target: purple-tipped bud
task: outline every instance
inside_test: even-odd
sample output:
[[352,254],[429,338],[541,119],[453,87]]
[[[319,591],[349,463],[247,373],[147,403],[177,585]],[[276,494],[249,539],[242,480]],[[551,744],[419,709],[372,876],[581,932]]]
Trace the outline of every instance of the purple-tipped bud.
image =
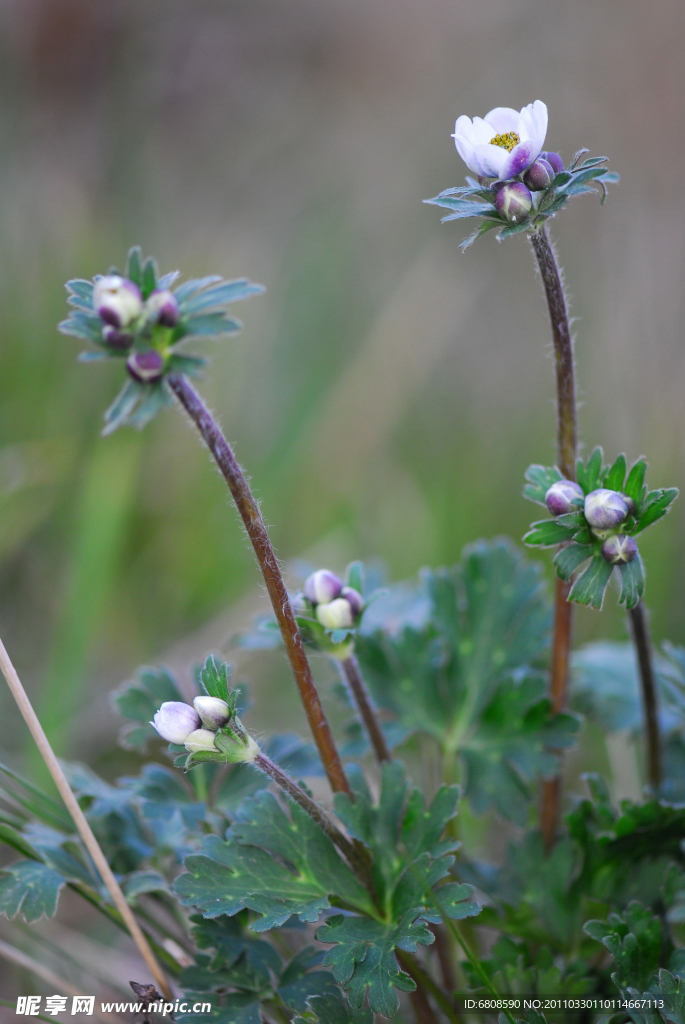
[[343,588],[342,581],[334,573],[323,569],[315,572],[306,579],[304,586],[304,594],[313,605],[326,604],[338,598]]
[[579,510],[579,506],[572,504],[574,498],[583,498],[583,492],[581,487],[575,482],[563,479],[554,483],[548,490],[545,495],[545,504],[554,517]]
[[600,488],[587,495],[585,499],[584,508],[586,520],[593,529],[600,530],[614,530],[628,516],[628,508],[624,499],[620,493],[611,490]]
[[142,309],[142,300],[140,290],[133,282],[117,275],[106,275],[95,282],[93,293],[93,307],[103,321],[117,328],[124,328],[128,326],[139,316]]
[[194,698],[193,704],[203,723],[210,730],[218,730],[230,720],[230,713],[228,704],[219,698],[202,695]]
[[507,184],[496,193],[494,203],[498,212],[514,224],[525,220],[532,207],[532,195],[528,188],[520,181]]
[[490,187],[495,193],[497,192],[506,185],[506,182],[498,179],[493,182]]
[[539,157],[527,170],[523,176],[523,183],[532,191],[541,191],[548,188],[554,179],[555,173],[550,163],[543,158]]
[[355,621],[364,609],[364,601],[362,596],[356,589],[349,587],[344,587],[341,592],[341,598],[345,599],[350,605],[352,612],[353,618]]
[[133,343],[133,335],[127,332],[119,330],[117,327],[107,324],[102,328],[102,337],[107,346],[111,349],[119,351],[125,351],[129,349]]
[[136,380],[143,383],[151,383],[161,379],[164,373],[165,364],[163,356],[157,350],[148,350],[143,352],[137,351],[130,354],[126,364],[129,374]]
[[609,537],[601,546],[601,552],[604,558],[612,564],[619,565],[626,564],[632,561],[636,556],[638,552],[637,544],[633,538],[626,535],[620,534]]
[[340,597],[328,603],[317,605],[316,614],[318,620],[325,628],[330,630],[345,629],[351,629],[354,625],[354,619],[352,607],[349,601],[342,597]]
[[182,702],[164,702],[156,713],[151,723],[161,737],[171,743],[184,744],[188,736],[200,727],[201,721],[197,712],[190,706]]
[[565,170],[563,161],[560,155],[556,152],[544,151],[539,155],[550,164],[555,174],[555,175]]
[[186,749],[191,753],[195,753],[210,750],[217,751],[215,744],[215,733],[205,728],[198,728],[187,737],[184,744]]
[[170,290],[154,291],[146,301],[145,306],[146,315],[151,319],[155,319],[161,326],[172,327],[177,324],[179,316],[179,307],[178,302],[174,294]]

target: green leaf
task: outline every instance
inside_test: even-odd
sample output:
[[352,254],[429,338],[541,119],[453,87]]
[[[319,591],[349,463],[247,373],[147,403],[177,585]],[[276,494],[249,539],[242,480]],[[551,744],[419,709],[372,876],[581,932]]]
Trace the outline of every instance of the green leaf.
[[674,977],[668,970],[662,969],[658,971],[659,991],[666,1005],[660,1009],[661,1017],[671,1024],[685,1024],[685,980],[681,977]]
[[188,298],[207,286],[220,282],[222,279],[220,275],[211,275],[200,279],[192,279],[180,285],[174,292],[176,298],[179,304],[183,304]]
[[512,224],[502,229],[497,236],[497,240],[499,241],[516,234],[526,231],[530,231],[532,226],[530,220],[527,220],[520,224]]
[[143,285],[142,262],[142,251],[140,246],[133,246],[128,252],[124,276],[133,282],[142,290]]
[[262,285],[256,284],[244,278],[221,283],[197,293],[183,302],[183,315],[197,313],[204,310],[247,298],[253,295],[262,294],[265,290]]
[[113,402],[104,414],[105,426],[102,431],[102,436],[109,436],[119,428],[126,423],[144,393],[145,385],[129,379],[125,384]]
[[94,286],[92,281],[83,279],[72,279],[67,282],[65,286],[70,293],[82,300],[92,312],[92,299]]
[[653,491],[648,494],[644,505],[635,528],[631,532],[636,535],[667,514],[671,505],[678,496],[679,492],[677,488]]
[[139,430],[143,429],[162,409],[172,404],[173,400],[170,391],[163,380],[147,386],[145,391],[138,405],[128,418],[127,423]]
[[373,1015],[370,1009],[364,1008],[357,1010],[353,1009],[341,995],[332,993],[324,996],[314,996],[308,1001],[309,1011],[303,1016],[296,1016],[291,1024],[373,1024]]
[[207,658],[200,672],[200,680],[202,688],[207,696],[219,698],[229,703],[230,679],[232,672],[231,666],[224,662],[217,663],[213,655]]
[[441,194],[434,198],[423,201],[426,203],[448,209],[453,212],[450,216],[443,218],[443,221],[464,217],[490,215],[497,216],[496,210],[492,202],[478,202],[463,198]]
[[643,595],[645,587],[645,577],[641,558],[639,552],[632,561],[626,564],[618,566],[619,573],[621,580],[621,590],[619,603],[625,604],[627,609],[633,608]]
[[623,493],[626,470],[626,458],[624,454],[620,454],[607,472],[603,479],[602,486],[611,490]]
[[500,222],[489,218],[487,218],[478,226],[472,234],[460,242],[459,246],[462,251],[463,252],[487,232],[500,226]]
[[595,545],[591,544],[579,544],[574,542],[560,549],[555,556],[554,563],[557,574],[562,580],[568,581],[572,575],[587,558],[592,557],[595,551]]
[[93,322],[93,318],[87,316],[87,314],[74,310],[66,320],[62,321],[58,324],[58,330],[63,334],[72,336],[98,344],[102,344],[102,338],[101,333],[102,323],[100,320],[96,326]]
[[603,453],[602,448],[598,446],[593,450],[585,466],[580,458],[576,465],[577,480],[586,495],[599,487],[599,483],[603,462]]
[[449,883],[433,891],[433,899],[442,917],[457,920],[478,915],[482,909],[479,903],[469,900],[474,891],[474,886],[464,883]]
[[524,487],[523,491],[524,497],[545,506],[545,496],[550,487],[556,482],[562,479],[562,475],[557,467],[547,467],[539,465],[530,465],[526,471],[525,478],[528,482]]
[[569,596],[569,600],[581,604],[587,605],[596,609],[601,609],[606,588],[608,584],[614,567],[603,558],[602,554],[595,554],[590,564],[574,583]]
[[227,316],[222,312],[216,312],[207,314],[184,318],[177,329],[177,335],[184,340],[194,337],[205,336],[219,336],[233,334],[239,332],[243,326],[242,322],[235,318]]
[[34,848],[16,828],[5,822],[0,822],[0,843],[4,843],[30,859],[37,860],[42,860],[39,854]]
[[603,944],[616,963],[621,984],[644,991],[650,983],[659,965],[663,940],[661,919],[635,899],[627,907],[623,915],[611,914],[607,922],[595,920],[589,921],[584,926],[585,933]]
[[529,546],[551,547],[571,540],[576,532],[576,526],[565,526],[556,520],[551,519],[533,523],[528,533],[524,535],[523,542]]
[[65,878],[51,867],[41,862],[33,860],[23,860],[4,868],[0,880],[0,912],[12,919],[20,913],[29,924],[43,916],[53,917],[56,912],[59,894],[65,882]]
[[141,290],[143,299],[146,300],[149,296],[156,288],[159,275],[157,264],[154,258],[148,257],[145,261],[142,270],[142,277]]
[[176,879],[174,889],[184,905],[197,905],[210,919],[224,914],[233,915],[244,907],[263,915],[253,926],[258,933],[281,925],[292,915],[298,915],[302,921],[316,922],[322,910],[329,907],[329,896],[333,895],[368,913],[374,913],[368,895],[349,868],[341,859],[331,842],[300,806],[291,804],[289,817],[273,795],[266,790],[244,801],[238,812],[238,817],[227,833],[227,843],[214,835],[203,840],[202,853],[185,858],[187,872]]
[[316,933],[317,940],[326,943],[335,943],[334,948],[325,955],[324,964],[331,967],[335,978],[348,993],[348,999],[353,1008],[361,1009],[367,992],[370,1010],[391,1018],[400,1007],[396,990],[413,991],[416,986],[410,977],[400,970],[393,950],[397,948],[410,952],[416,951],[418,945],[431,945],[435,938],[416,910],[409,910],[395,926],[363,918],[334,915]]
[[339,992],[332,976],[328,971],[311,971],[310,968],[319,964],[323,958],[322,954],[312,946],[308,946],[295,955],[282,972],[278,986],[278,994],[288,1008],[297,1011],[304,1011],[310,998],[316,996],[328,996],[335,997]]
[[346,571],[346,585],[354,589],[359,593],[363,595],[365,582],[364,577],[364,564],[360,561],[355,561],[349,564]]
[[644,479],[647,467],[647,463],[644,457],[640,457],[633,465],[628,474],[625,484],[624,493],[635,501],[639,511],[643,498]]

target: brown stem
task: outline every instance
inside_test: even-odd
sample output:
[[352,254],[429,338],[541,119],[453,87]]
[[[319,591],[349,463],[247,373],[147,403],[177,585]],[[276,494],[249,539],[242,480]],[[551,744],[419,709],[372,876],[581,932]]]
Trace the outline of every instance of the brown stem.
[[264,754],[260,752],[251,763],[279,785],[317,824],[349,862],[366,886],[369,880],[369,866],[360,851],[337,827],[322,807],[318,804],[279,767]]
[[441,973],[443,986],[450,992],[454,992],[456,988],[456,980],[454,972],[453,957],[447,932],[443,925],[439,924],[432,924],[431,929],[435,937],[435,948],[437,955]]
[[[577,445],[576,393],[573,346],[563,285],[553,249],[543,225],[530,236],[531,244],[537,260],[548,306],[553,338],[555,361],[557,401],[557,466],[566,479],[575,480]],[[550,694],[554,711],[560,711],[565,707],[572,628],[573,611],[568,599],[570,584],[556,580],[555,611]],[[543,782],[540,813],[542,833],[547,850],[553,846],[560,811],[562,790],[560,773],[556,778]],[[561,752],[557,752],[561,767]]]
[[662,779],[662,760],[658,716],[658,699],[653,668],[652,650],[647,609],[640,600],[628,613],[633,640],[636,649],[641,683],[642,697],[645,720],[647,748],[648,777],[650,786],[655,795],[659,792]]
[[410,995],[410,999],[418,1024],[439,1024],[439,1020],[426,995],[425,988],[426,974],[415,959],[407,952],[397,949],[396,955],[401,967],[416,982],[417,988]]
[[359,666],[356,658],[353,654],[338,662],[343,676],[349,687],[378,760],[382,764],[391,760],[391,754],[388,747]]
[[317,691],[282,574],[258,506],[245,477],[227,441],[200,396],[183,374],[171,374],[167,379],[169,385],[199,431],[228,485],[254,549],[268,592],[300,695],[324,769],[334,792],[345,792],[352,798],[352,793]]

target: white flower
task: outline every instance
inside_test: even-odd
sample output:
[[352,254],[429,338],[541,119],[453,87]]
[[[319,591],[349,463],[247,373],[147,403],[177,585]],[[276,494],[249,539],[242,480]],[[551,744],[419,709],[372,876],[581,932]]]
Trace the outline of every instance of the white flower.
[[541,101],[537,100],[518,111],[511,108],[501,107],[495,108],[483,117],[471,119],[463,115],[456,120],[454,137],[458,153],[471,171],[480,176],[507,180],[523,173],[539,156],[545,140],[548,119],[547,106]]
[[142,302],[140,290],[133,282],[118,275],[107,275],[97,279],[94,286],[93,295],[93,307],[104,322],[118,328],[123,328],[129,325],[140,315],[142,308]]
[[196,710],[183,702],[172,701],[174,702],[164,702],[154,716],[154,720],[150,723],[163,738],[169,742],[177,744],[183,744],[188,736],[200,727],[201,723],[200,717]]

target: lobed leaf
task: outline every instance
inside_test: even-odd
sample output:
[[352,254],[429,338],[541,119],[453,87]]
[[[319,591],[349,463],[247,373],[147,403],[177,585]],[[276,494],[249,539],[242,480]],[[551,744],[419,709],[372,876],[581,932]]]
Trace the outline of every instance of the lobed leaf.
[[557,574],[562,580],[568,581],[581,564],[594,554],[596,548],[594,544],[581,544],[574,542],[559,550],[555,556],[554,563]]
[[605,592],[612,574],[613,566],[603,558],[601,554],[596,553],[588,567],[574,583],[569,594],[569,600],[601,610]]
[[556,520],[550,519],[532,523],[529,532],[524,535],[523,542],[529,546],[552,547],[570,541],[576,531],[576,527],[564,525]]
[[552,467],[547,467],[539,465],[530,465],[526,471],[525,478],[528,482],[524,487],[523,492],[524,496],[530,500],[545,506],[545,496],[550,487],[555,483],[562,479],[562,475],[556,466]]
[[23,860],[4,868],[0,878],[0,913],[11,919],[21,914],[28,924],[44,916],[53,917],[56,912],[59,895],[66,880],[60,873],[44,863],[34,860]]

